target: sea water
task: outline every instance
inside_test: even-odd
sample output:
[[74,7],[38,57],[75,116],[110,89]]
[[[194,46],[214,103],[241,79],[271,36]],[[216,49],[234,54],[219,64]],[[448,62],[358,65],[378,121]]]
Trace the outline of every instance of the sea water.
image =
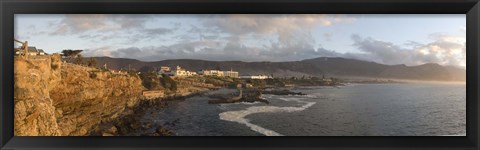
[[466,135],[466,84],[422,83],[400,83],[398,84],[352,84],[340,87],[328,87],[322,86],[293,88],[292,91],[305,93],[307,95],[262,95],[262,98],[266,99],[271,103],[267,104],[258,102],[254,103],[208,104],[209,97],[205,96],[195,96],[182,101],[171,101],[166,109],[152,111],[144,121],[154,121],[156,125],[172,129],[178,136],[256,136],[260,135],[275,136],[440,136],[444,135],[461,136]]

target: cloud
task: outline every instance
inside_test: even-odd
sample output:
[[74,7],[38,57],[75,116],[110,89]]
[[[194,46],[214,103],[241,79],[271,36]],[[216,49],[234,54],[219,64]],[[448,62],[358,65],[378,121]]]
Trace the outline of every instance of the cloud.
[[247,61],[294,61],[322,56],[335,57],[343,56],[335,51],[321,48],[315,49],[305,45],[298,45],[295,47],[276,49],[275,50],[270,47],[250,46],[240,43],[230,41],[226,42],[221,40],[203,40],[201,41],[183,41],[170,45],[158,46],[136,47],[119,48],[117,49],[101,47],[102,48],[86,50],[86,56],[105,56],[123,58],[132,58],[147,61],[156,61],[168,59],[201,59],[205,60],[228,61],[236,60]]
[[155,61],[169,59],[196,59],[226,61],[232,60],[253,61],[295,61],[312,58],[321,57],[340,57],[358,59],[392,65],[400,64],[413,65],[419,65],[427,63],[435,63],[452,66],[465,67],[465,60],[466,50],[464,37],[456,35],[440,34],[431,34],[432,41],[427,43],[410,42],[404,45],[397,45],[390,42],[378,40],[368,37],[362,37],[358,35],[352,35],[353,46],[360,50],[359,52],[340,53],[333,50],[322,48],[314,48],[308,44],[303,45],[299,44],[288,47],[280,47],[273,45],[265,45],[261,46],[249,45],[233,40],[200,40],[194,41],[184,40],[172,45],[141,47],[132,47],[106,50],[104,47],[94,50],[85,51],[87,54],[124,58],[132,58],[147,61]]
[[85,49],[82,53],[82,55],[88,57],[104,56],[111,57],[115,57],[112,54],[112,52],[113,48],[108,46],[103,46],[105,47],[99,47],[95,48]]
[[134,43],[140,40],[150,40],[158,36],[166,35],[167,34],[171,34],[175,32],[173,31],[178,30],[175,28],[152,28],[148,29],[140,29],[137,33],[132,36],[128,38],[127,38],[129,43]]
[[48,34],[53,35],[62,35],[84,33],[90,31],[99,32],[123,30],[134,28],[139,28],[143,27],[146,21],[148,21],[149,15],[140,15],[132,14],[128,15],[108,14],[66,14],[64,18],[59,22],[51,23],[51,25],[55,26],[53,31]]
[[357,35],[351,35],[354,42],[353,46],[357,47],[364,55],[349,54],[350,57],[354,57],[366,60],[372,60],[380,63],[389,64],[421,65],[427,63],[437,63],[443,65],[465,67],[466,61],[466,55],[465,36],[459,35],[451,35],[440,33],[430,34],[430,38],[434,41],[425,44],[414,42],[407,43],[411,48],[402,47],[401,45],[396,45],[390,42],[387,42],[370,38],[364,38]]
[[203,24],[206,27],[214,28],[220,32],[229,34],[235,36],[259,35],[264,36],[277,36],[277,45],[282,46],[290,46],[307,42],[312,44],[312,37],[310,34],[313,28],[319,26],[328,26],[339,23],[351,22],[355,20],[354,18],[343,15],[334,15],[312,14],[279,15],[268,14],[256,15],[252,16],[251,14],[233,14],[231,15],[215,15],[208,19],[202,18]]
[[[187,28],[190,26],[177,22],[170,22],[175,28],[146,28],[145,24],[150,20],[161,19],[162,16],[95,14],[90,15],[82,14],[78,15],[66,15],[61,21],[50,24],[56,28],[50,35],[73,35],[83,40],[88,40],[95,43],[99,41],[112,44],[104,47],[88,49],[87,55],[102,55],[118,57],[133,57],[143,60],[150,60],[184,58],[198,58],[224,60],[233,59],[250,61],[265,60],[273,61],[294,60],[304,57],[312,57],[320,55],[319,49],[314,47],[316,41],[311,34],[313,28],[319,26],[326,26],[353,21],[354,19],[344,15],[306,15],[302,14],[290,15],[243,15],[239,14],[225,15],[193,15],[199,23],[190,24],[191,29],[186,32],[176,32],[182,26]],[[135,46],[125,47],[125,45],[131,45],[140,41],[152,40],[163,41],[170,40],[169,44],[163,46],[161,42],[152,43],[151,46],[143,45],[143,47]],[[164,36],[170,34],[172,36]]]
[[172,33],[173,31],[173,29],[161,28],[155,28],[153,29],[147,29],[143,30],[146,32],[144,33],[151,34],[163,34]]
[[[443,33],[436,33],[429,36],[431,42],[421,43],[411,41],[405,44],[396,44],[391,42],[358,35],[352,35],[353,46],[358,52],[341,53],[315,45],[322,45],[311,35],[314,29],[355,21],[355,18],[345,15],[297,14],[293,15],[263,14],[252,15],[248,14],[229,14],[227,15],[197,15],[184,23],[169,22],[175,26],[168,28],[146,28],[145,24],[150,20],[160,18],[147,15],[67,15],[59,23],[51,34],[56,35],[73,34],[79,38],[105,42],[112,45],[108,46],[87,49],[84,53],[90,56],[103,56],[133,58],[145,61],[155,61],[167,59],[187,59],[260,61],[295,61],[319,57],[341,57],[358,59],[393,65],[397,64],[416,65],[427,63],[438,63],[442,65],[460,66],[464,68],[466,59],[465,34],[455,35]],[[328,41],[337,36],[334,31],[320,35]],[[151,44],[139,46],[134,44],[141,40]],[[113,43],[126,42],[119,45]],[[465,28],[459,29],[465,33]],[[120,39],[113,41],[107,40]]]
[[324,33],[323,35],[326,41],[331,42],[332,40],[332,38],[333,34],[331,33]]

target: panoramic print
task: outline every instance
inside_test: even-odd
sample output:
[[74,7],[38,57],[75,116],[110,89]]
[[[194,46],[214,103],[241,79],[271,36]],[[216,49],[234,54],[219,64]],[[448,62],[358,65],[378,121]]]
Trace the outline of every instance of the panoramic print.
[[15,18],[14,59],[14,136],[466,136],[466,16],[462,14],[407,14],[403,15],[383,14],[161,14],[16,14]]

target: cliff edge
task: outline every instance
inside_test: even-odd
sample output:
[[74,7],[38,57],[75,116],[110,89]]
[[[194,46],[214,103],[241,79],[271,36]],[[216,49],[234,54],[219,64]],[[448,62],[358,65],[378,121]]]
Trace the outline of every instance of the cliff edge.
[[77,136],[88,135],[100,124],[104,122],[108,122],[124,115],[127,110],[137,105],[141,99],[141,94],[143,89],[142,82],[137,75],[121,74],[114,74],[110,72],[68,63],[63,63],[60,55],[30,57],[28,60],[21,57],[16,57],[14,61],[14,97],[15,107],[14,132],[15,136]]

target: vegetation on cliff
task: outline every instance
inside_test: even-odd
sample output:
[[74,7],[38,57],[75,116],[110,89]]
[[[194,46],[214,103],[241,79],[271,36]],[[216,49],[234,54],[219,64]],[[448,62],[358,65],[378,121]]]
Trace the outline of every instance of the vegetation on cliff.
[[162,75],[161,80],[162,86],[171,91],[176,92],[177,88],[177,84],[176,81],[173,80],[170,76],[163,74]]
[[110,72],[100,70],[68,63],[62,63],[60,55],[30,57],[28,60],[21,57],[15,57],[15,86],[15,95],[14,99],[15,103],[15,136],[58,136],[87,135],[96,128],[99,123],[111,121],[122,116],[125,110],[132,108],[139,103],[141,92],[143,88],[139,77],[126,74],[124,75],[117,75]]

